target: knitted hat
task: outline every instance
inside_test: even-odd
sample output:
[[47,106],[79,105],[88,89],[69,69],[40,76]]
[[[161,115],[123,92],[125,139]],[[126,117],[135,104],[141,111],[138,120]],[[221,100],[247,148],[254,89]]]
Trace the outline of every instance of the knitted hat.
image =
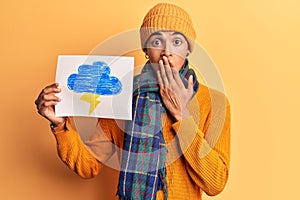
[[150,9],[144,18],[143,22],[140,29],[140,34],[141,44],[143,49],[145,48],[145,44],[147,40],[151,35],[153,33],[159,31],[167,30],[179,32],[185,36],[189,44],[189,48],[192,53],[194,45],[194,41],[196,37],[196,33],[193,26],[191,18],[187,12],[181,8],[173,4],[165,3],[160,3]]

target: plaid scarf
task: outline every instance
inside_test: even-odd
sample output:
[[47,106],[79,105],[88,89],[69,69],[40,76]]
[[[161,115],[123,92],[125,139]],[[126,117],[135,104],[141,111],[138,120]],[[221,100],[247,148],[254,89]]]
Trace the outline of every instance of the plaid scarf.
[[[157,82],[156,75],[152,69],[151,63],[147,62],[144,67],[141,74],[134,78],[133,107],[132,113],[133,119],[126,123],[124,139],[124,147],[122,159],[122,168],[120,174],[117,194],[121,200],[155,200],[157,191],[160,190],[164,190],[165,198],[166,200],[168,195],[167,188],[165,163],[166,157],[166,146],[162,132],[161,113],[166,112],[165,107],[159,93],[159,87]],[[182,79],[184,84],[187,86],[187,80],[190,75],[194,75],[194,91],[198,90],[198,83],[194,71],[188,68],[188,62],[187,59],[179,74]]]

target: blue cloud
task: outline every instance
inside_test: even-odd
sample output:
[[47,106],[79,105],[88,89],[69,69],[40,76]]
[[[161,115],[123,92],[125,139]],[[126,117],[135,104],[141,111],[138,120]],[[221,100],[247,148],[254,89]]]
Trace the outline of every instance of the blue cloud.
[[72,74],[68,77],[67,84],[69,89],[75,92],[80,93],[92,93],[102,95],[115,95],[120,93],[122,89],[122,85],[119,79],[113,76],[109,76],[111,71],[109,66],[105,62],[101,61],[97,61],[90,65],[83,64],[78,67],[78,74]]

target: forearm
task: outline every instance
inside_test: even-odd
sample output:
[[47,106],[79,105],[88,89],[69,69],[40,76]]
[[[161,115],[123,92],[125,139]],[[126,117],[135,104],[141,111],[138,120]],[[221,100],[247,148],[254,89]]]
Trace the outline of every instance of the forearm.
[[180,145],[184,153],[185,158],[187,163],[187,169],[191,177],[195,183],[209,195],[215,195],[221,192],[224,188],[226,184],[228,178],[229,166],[229,161],[230,147],[229,143],[230,139],[229,136],[229,132],[223,131],[218,139],[218,141],[212,148],[205,139],[203,132],[199,130],[192,117],[188,117],[180,122],[173,125],[174,130],[176,131],[179,138]]
[[67,121],[67,130],[58,132],[59,133],[54,133],[57,143],[57,148],[58,154],[62,161],[72,170],[76,173],[83,178],[92,178],[98,174],[103,165],[99,162],[96,159],[88,150],[83,143],[77,132],[70,126]]
[[213,196],[219,194],[224,188],[228,179],[229,169],[229,160],[225,158],[215,149],[210,147],[210,146],[205,140],[205,139],[197,134],[195,139],[187,150],[184,154],[185,158],[187,162],[187,169],[190,175],[196,184],[205,191],[206,194]]

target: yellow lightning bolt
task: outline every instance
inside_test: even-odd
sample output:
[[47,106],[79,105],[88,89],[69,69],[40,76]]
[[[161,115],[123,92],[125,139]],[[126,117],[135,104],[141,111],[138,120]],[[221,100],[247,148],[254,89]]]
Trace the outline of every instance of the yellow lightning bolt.
[[100,97],[100,95],[91,93],[84,93],[80,98],[80,100],[84,101],[90,104],[89,115],[91,114],[100,102],[100,101],[97,100],[98,97]]

